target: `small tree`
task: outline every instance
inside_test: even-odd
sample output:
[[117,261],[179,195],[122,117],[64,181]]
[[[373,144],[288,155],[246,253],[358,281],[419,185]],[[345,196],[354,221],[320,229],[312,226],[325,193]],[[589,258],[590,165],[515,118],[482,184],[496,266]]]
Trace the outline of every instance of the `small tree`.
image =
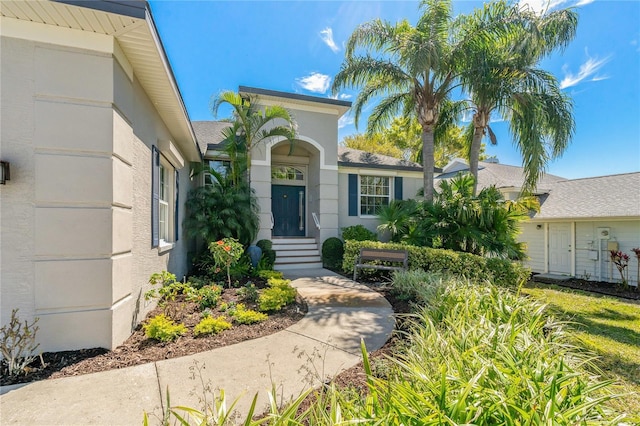
[[623,286],[627,286],[628,282],[625,273],[625,269],[627,268],[629,260],[629,256],[625,253],[621,251],[611,250],[610,253],[610,257],[612,262],[616,267],[620,274]]
[[214,258],[216,265],[221,268],[226,268],[228,283],[229,287],[231,287],[230,267],[240,259],[244,251],[242,244],[240,244],[236,238],[225,238],[216,242],[210,243],[209,248]]

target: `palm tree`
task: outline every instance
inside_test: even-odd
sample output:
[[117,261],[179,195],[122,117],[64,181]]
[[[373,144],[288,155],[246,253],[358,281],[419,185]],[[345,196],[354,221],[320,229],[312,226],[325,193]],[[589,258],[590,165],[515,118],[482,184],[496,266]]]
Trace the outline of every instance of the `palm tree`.
[[[471,124],[473,132],[469,158],[470,172],[476,179],[473,189],[474,195],[477,190],[478,163],[482,140],[486,134],[493,145],[498,141],[490,126],[491,118],[497,114],[509,120],[511,136],[522,155],[525,174],[524,193],[534,189],[540,175],[545,169],[548,161],[561,155],[570,141],[574,128],[572,113],[572,104],[568,96],[562,92],[556,79],[552,74],[536,67],[542,58],[551,52],[565,47],[575,36],[577,24],[577,13],[568,9],[538,15],[516,5],[510,6],[501,1],[491,3],[469,16],[461,17],[458,23],[462,37],[469,41],[465,46],[465,53],[459,59],[461,86],[471,95],[467,105],[473,115]],[[503,23],[502,32],[494,32],[491,37],[474,37],[466,35],[479,34],[478,28],[483,28],[497,22]]]
[[[422,129],[422,144],[424,176],[424,196],[426,200],[433,200],[434,154],[434,130],[439,118],[442,102],[447,99],[455,78],[452,62],[452,54],[455,49],[449,38],[452,20],[450,0],[422,0],[420,8],[423,12],[415,28],[405,20],[394,25],[380,20],[375,20],[361,25],[355,29],[346,46],[345,60],[334,79],[332,90],[335,95],[341,88],[363,86],[353,105],[357,125],[364,106],[373,99],[383,96],[368,119],[367,128],[370,133],[382,130],[401,112],[405,115],[415,115]],[[366,49],[364,55],[355,55],[358,48]],[[371,56],[376,51],[379,57]]]
[[246,150],[246,165],[247,181],[250,181],[251,153],[253,148],[259,144],[271,138],[284,137],[290,144],[292,151],[296,134],[296,123],[288,110],[281,106],[267,106],[261,109],[256,98],[231,91],[223,91],[212,101],[211,110],[216,117],[221,106],[228,105],[232,108],[232,116],[224,121],[232,122],[232,126],[223,132],[226,142],[236,144],[236,150]]

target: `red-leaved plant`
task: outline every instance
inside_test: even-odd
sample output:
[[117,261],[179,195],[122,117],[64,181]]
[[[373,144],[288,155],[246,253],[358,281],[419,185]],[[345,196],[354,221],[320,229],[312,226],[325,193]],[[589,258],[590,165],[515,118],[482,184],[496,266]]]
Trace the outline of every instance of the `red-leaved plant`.
[[614,264],[618,270],[621,276],[622,284],[626,286],[628,284],[624,272],[628,265],[629,259],[629,255],[621,251],[611,250],[610,252],[611,260]]

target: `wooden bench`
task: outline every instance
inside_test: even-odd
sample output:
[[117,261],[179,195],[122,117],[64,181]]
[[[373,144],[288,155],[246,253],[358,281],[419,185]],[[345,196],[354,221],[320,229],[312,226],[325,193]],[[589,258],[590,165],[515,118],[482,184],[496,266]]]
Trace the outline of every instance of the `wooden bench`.
[[[396,270],[407,270],[408,266],[408,252],[405,250],[385,249],[361,248],[359,254],[355,260],[353,279],[355,282],[358,269]],[[402,264],[402,266],[384,265],[375,262],[387,262],[395,264]]]

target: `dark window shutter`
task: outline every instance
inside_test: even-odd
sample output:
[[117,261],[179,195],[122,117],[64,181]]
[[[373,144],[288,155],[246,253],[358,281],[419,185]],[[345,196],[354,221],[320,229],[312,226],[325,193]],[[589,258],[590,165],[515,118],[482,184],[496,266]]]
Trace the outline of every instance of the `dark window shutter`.
[[403,178],[401,177],[395,177],[394,180],[394,199],[398,200],[402,200],[403,194]]
[[179,208],[179,174],[177,170],[175,172],[175,200],[174,221],[175,237],[174,241],[178,241],[179,237],[179,214],[178,216]]
[[159,246],[159,190],[160,186],[159,182],[160,174],[160,154],[156,147],[152,145],[152,183],[151,181],[152,193],[151,218],[152,242],[152,247],[156,247]]
[[358,216],[358,176],[355,174],[348,174],[348,216]]

